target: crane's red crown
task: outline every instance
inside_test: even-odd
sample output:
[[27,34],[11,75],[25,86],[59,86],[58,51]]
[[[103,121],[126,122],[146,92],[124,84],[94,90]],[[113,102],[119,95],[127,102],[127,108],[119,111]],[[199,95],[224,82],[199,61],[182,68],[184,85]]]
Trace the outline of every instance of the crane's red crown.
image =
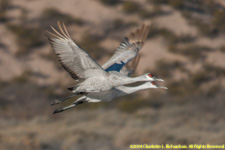
[[154,85],[156,85],[156,83],[154,81],[150,82]]
[[151,78],[155,77],[153,75],[149,73],[148,76]]

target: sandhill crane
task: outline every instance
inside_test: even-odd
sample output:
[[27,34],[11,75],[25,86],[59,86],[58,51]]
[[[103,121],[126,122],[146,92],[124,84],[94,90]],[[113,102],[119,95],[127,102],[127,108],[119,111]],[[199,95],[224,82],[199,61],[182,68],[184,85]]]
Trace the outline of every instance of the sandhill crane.
[[[124,75],[129,76],[133,74],[136,69],[138,64],[140,60],[140,56],[138,54],[138,56],[134,58],[131,62],[126,64],[121,70],[120,72]],[[71,95],[67,97],[62,99],[58,99],[54,100],[52,104],[50,105],[55,105],[60,103],[73,97],[77,95],[76,94],[72,94],[74,95]],[[154,78],[156,77],[151,74],[148,74],[148,76],[152,77],[150,78]],[[100,98],[101,97],[101,93],[103,93],[105,92],[98,92],[96,93],[100,94]],[[82,95],[87,95],[87,93],[79,93]],[[68,88],[69,90],[73,89],[73,87],[70,88],[72,89]],[[116,88],[119,87],[118,85]],[[122,87],[126,88],[125,86]],[[110,93],[113,93],[111,92],[113,91],[109,92]],[[156,87],[158,87],[157,84]],[[95,94],[90,94],[93,95]],[[115,90],[114,88],[113,90]],[[106,93],[107,93],[106,91],[105,94]],[[109,94],[111,95],[113,94]],[[97,99],[96,97],[95,99]],[[103,101],[105,101],[104,99]]]
[[63,23],[63,28],[58,21],[58,25],[60,32],[58,32],[55,28],[51,27],[55,33],[47,32],[47,36],[50,42],[50,43],[58,57],[59,60],[63,67],[70,75],[74,79],[82,82],[78,84],[71,88],[70,88],[75,94],[91,92],[98,92],[110,90],[117,86],[128,84],[140,81],[164,81],[161,79],[154,78],[147,74],[137,77],[132,78],[122,74],[120,72],[116,72],[122,69],[116,70],[112,68],[115,65],[120,63],[125,64],[135,57],[140,49],[142,47],[147,36],[146,32],[149,30],[149,26],[142,26],[134,35],[133,33],[131,43],[128,38],[125,38],[125,41],[120,45],[115,54],[117,55],[116,58],[112,57],[113,61],[108,62],[114,62],[104,66],[109,67],[105,70],[95,61],[92,59],[88,53],[80,48],[71,38],[64,24]]
[[[123,96],[142,90],[154,88],[162,88],[166,89],[168,88],[163,86],[159,86],[154,82],[147,82],[143,84],[135,87],[119,86],[107,91],[99,92],[86,93],[82,94],[84,96],[82,96],[70,105],[66,107],[57,109],[52,113],[54,114],[59,113],[63,111],[67,110],[76,106],[80,104],[94,102],[99,102],[104,101],[104,102],[113,100],[114,99]],[[131,65],[127,64],[122,68],[121,73],[127,76],[130,76],[136,69],[140,59],[140,56],[139,56],[132,60]],[[72,97],[74,97],[74,95],[60,101],[55,101],[52,105],[57,104]]]
[[167,88],[163,86],[158,86],[154,81],[152,82],[145,82],[145,83],[135,87],[119,86],[116,87],[110,90],[101,92],[97,92],[87,93],[87,94],[82,96],[70,105],[66,107],[57,109],[52,114],[59,113],[66,110],[76,106],[80,104],[93,102],[110,101],[116,98],[130,94],[138,91],[147,89],[156,88],[162,88],[167,89]]

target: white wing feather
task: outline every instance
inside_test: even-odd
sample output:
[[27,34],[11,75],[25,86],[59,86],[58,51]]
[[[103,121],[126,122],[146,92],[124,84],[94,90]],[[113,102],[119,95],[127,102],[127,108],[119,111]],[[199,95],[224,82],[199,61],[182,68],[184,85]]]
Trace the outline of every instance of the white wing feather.
[[70,75],[73,79],[77,80],[81,79],[85,79],[89,77],[98,75],[102,75],[106,73],[96,61],[94,61],[88,53],[80,48],[71,38],[64,24],[63,25],[63,29],[61,26],[59,22],[58,23],[59,28],[61,32],[60,34],[56,29],[55,30],[52,26],[52,29],[55,33],[47,32],[47,36],[50,42],[50,43],[54,50],[59,60],[63,67]]

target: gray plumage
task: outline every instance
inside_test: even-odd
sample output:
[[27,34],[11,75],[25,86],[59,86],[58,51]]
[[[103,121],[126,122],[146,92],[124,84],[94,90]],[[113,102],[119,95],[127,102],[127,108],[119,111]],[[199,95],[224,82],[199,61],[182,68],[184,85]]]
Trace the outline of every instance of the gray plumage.
[[114,64],[119,64],[123,63],[126,64],[134,58],[136,57],[139,51],[143,46],[149,32],[149,30],[150,26],[142,25],[140,29],[138,29],[134,32],[132,32],[129,36],[124,38],[124,40],[119,46],[116,50],[112,57],[104,64],[103,63],[102,68],[106,69],[113,65]]

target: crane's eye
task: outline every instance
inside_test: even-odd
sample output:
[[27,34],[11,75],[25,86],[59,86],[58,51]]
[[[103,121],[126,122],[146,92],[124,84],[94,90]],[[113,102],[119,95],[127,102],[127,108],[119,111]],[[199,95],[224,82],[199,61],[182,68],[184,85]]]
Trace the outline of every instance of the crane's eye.
[[154,81],[150,82],[154,85],[156,85],[156,83]]
[[153,75],[149,73],[148,76],[151,78],[155,77]]

